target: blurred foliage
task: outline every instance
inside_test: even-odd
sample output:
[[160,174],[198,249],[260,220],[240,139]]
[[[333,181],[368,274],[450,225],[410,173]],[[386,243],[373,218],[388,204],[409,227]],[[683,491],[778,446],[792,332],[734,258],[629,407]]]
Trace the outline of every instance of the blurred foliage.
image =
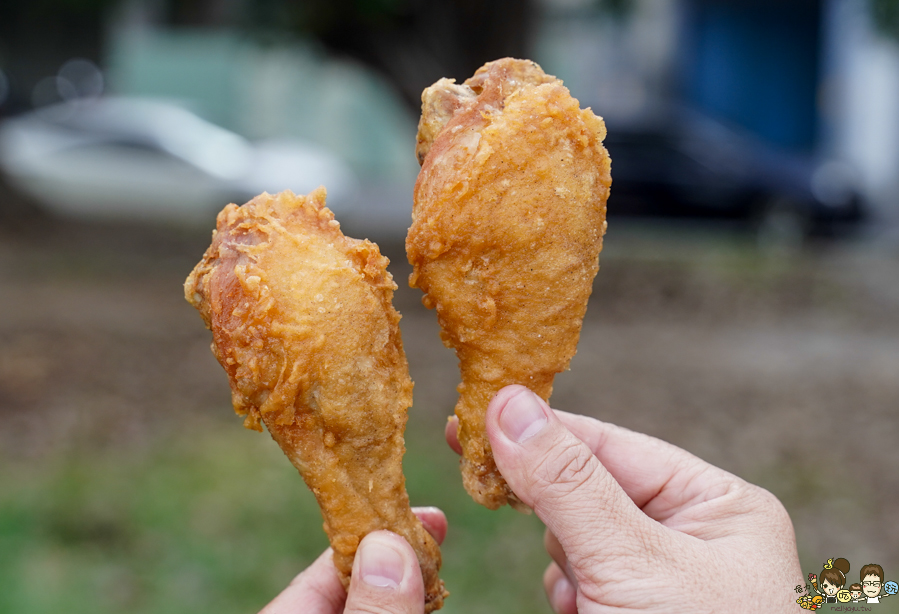
[[[100,452],[85,450],[54,459],[0,464],[0,613],[37,614],[60,612],[102,614],[122,612],[172,614],[194,612],[241,613],[258,611],[327,546],[317,503],[271,438],[241,429],[238,422],[189,425],[192,436],[176,436],[134,448]],[[549,560],[542,548],[542,526],[536,518],[505,509],[493,513],[473,503],[462,489],[456,458],[442,441],[442,428],[415,433],[404,463],[412,502],[439,506],[447,512],[451,525],[443,549],[443,577],[451,593],[445,612],[547,613],[540,575]]]
[[871,8],[874,21],[878,29],[883,33],[894,38],[899,39],[899,0],[872,0]]

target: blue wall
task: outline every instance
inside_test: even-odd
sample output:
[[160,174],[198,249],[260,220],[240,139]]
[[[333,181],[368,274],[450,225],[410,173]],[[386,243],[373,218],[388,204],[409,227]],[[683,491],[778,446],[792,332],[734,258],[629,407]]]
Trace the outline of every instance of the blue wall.
[[810,0],[779,1],[697,0],[688,4],[684,56],[686,99],[700,109],[714,116],[734,122],[772,142],[794,150],[809,151],[814,148],[818,122],[817,93],[819,70],[821,11],[819,2]]

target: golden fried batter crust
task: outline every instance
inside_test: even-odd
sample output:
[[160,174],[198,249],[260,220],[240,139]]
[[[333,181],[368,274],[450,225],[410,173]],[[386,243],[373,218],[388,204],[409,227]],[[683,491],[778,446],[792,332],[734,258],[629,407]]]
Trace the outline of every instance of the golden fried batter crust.
[[582,110],[561,82],[530,61],[505,59],[486,64],[461,86],[445,78],[424,91],[417,150],[423,164],[414,191],[413,221],[406,240],[407,255],[414,268],[409,285],[424,290],[423,304],[436,309],[444,344],[457,350],[462,378],[455,412],[458,417],[464,486],[475,500],[493,510],[505,504],[521,505],[496,469],[485,430],[485,409],[496,391],[509,384],[522,384],[548,400],[555,374],[567,369],[576,348],[606,229],[605,212],[611,184],[610,159],[601,142],[605,136],[605,123],[588,109]]
[[417,552],[425,584],[427,612],[441,608],[446,592],[438,575],[441,559],[438,546],[410,509],[401,463],[404,449],[403,433],[413,392],[398,325],[400,317],[391,304],[396,285],[386,269],[388,262],[374,243],[344,237],[325,202],[325,190],[320,188],[304,198],[288,191],[277,195],[262,194],[243,206],[228,205],[218,216],[212,243],[185,283],[185,296],[199,311],[213,334],[213,352],[229,376],[235,411],[245,417],[245,426],[261,431],[261,420],[307,483],[320,504],[336,567],[347,587],[357,546],[367,533],[385,528],[403,536]]

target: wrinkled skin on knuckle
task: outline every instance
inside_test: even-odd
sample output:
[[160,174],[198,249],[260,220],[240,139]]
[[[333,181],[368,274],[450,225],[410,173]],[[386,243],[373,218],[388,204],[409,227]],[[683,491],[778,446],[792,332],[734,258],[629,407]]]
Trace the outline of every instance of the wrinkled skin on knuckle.
[[730,488],[728,494],[716,501],[719,505],[718,512],[722,519],[727,519],[733,522],[738,533],[752,533],[761,531],[781,533],[785,531],[792,532],[792,523],[786,510],[780,501],[770,492],[760,487],[741,480]]
[[668,527],[685,532],[701,539],[715,539],[742,532],[745,528],[752,525],[762,507],[757,487],[738,479],[717,482],[707,488],[705,494],[708,498],[700,502],[689,504],[663,523]]
[[758,499],[759,503],[760,511],[770,516],[774,522],[782,526],[788,526],[792,530],[792,522],[786,509],[782,503],[776,496],[766,489],[756,486],[756,491],[755,495]]
[[581,613],[592,612],[598,606],[608,606],[629,609],[643,609],[656,591],[657,586],[653,586],[652,590],[647,590],[647,580],[643,578],[638,578],[622,576],[616,579],[608,579],[598,578],[594,581],[588,582],[583,582],[578,585],[578,608]]
[[[774,495],[762,488],[740,481],[729,493],[727,504],[735,512],[729,519],[726,535],[703,543],[709,553],[705,560],[715,560],[719,575],[735,577],[751,576],[759,569],[765,569],[771,580],[768,593],[749,595],[743,594],[734,602],[735,606],[753,606],[766,611],[775,611],[780,595],[788,591],[802,578],[797,552],[792,522],[783,505]],[[742,508],[742,514],[737,514],[736,510]]]
[[754,487],[755,511],[745,529],[745,538],[756,542],[764,541],[772,545],[772,553],[777,552],[783,559],[785,563],[792,558],[795,550],[795,532],[792,521],[786,509],[777,497],[768,491],[760,487]]
[[583,486],[588,483],[596,470],[598,462],[593,455],[578,442],[567,442],[563,445],[551,448],[544,459],[538,465],[531,480],[532,492],[536,504],[548,499],[552,500],[569,499],[573,494],[583,491]]

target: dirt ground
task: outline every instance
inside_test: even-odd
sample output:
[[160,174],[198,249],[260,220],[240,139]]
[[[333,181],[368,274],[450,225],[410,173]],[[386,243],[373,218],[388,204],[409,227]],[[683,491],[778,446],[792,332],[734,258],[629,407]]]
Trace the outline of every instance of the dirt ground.
[[[570,371],[559,376],[552,402],[556,408],[587,414],[661,437],[774,492],[788,507],[796,528],[804,572],[818,572],[825,559],[842,555],[854,563],[880,562],[891,580],[899,577],[899,403],[899,251],[850,243],[815,246],[797,254],[761,254],[744,238],[713,230],[612,224],[576,358]],[[218,416],[229,401],[224,376],[208,350],[209,337],[196,313],[183,300],[181,283],[208,243],[208,231],[40,221],[0,228],[0,458],[26,460],[86,447],[130,448],[143,446],[201,416]],[[406,286],[407,269],[399,241],[385,244],[397,282],[403,334],[416,387],[414,413],[439,425],[455,402],[455,356],[439,344],[435,315],[421,307],[418,294]]]

